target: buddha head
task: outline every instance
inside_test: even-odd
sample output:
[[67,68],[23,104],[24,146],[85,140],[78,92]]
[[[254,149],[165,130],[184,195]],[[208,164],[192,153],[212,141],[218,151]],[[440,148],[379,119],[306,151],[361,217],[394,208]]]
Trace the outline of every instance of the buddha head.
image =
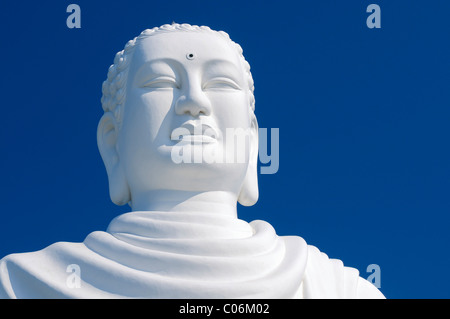
[[[139,36],[128,42],[123,50],[117,53],[102,87],[103,96],[101,100],[104,113],[100,120],[97,131],[97,140],[100,153],[107,171],[111,201],[118,205],[129,203],[132,208],[135,200],[154,191],[208,192],[213,191],[226,192],[236,197],[236,201],[245,206],[253,205],[258,199],[257,164],[258,150],[258,126],[254,112],[253,82],[249,65],[242,54],[242,48],[224,32],[186,24],[173,24],[145,30]],[[232,151],[229,146],[236,135],[225,133],[231,129],[247,133],[245,147],[239,149],[242,161],[225,160],[180,162],[174,160],[174,154],[179,154],[180,147],[185,154],[226,154]]]

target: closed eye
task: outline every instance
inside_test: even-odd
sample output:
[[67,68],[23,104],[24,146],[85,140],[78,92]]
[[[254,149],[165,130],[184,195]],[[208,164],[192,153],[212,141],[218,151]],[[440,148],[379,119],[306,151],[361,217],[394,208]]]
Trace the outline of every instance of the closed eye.
[[222,90],[220,89],[227,90],[240,90],[240,88],[238,84],[232,80],[228,78],[220,77],[216,78],[215,78],[208,81],[203,85],[203,89],[206,90],[213,90],[217,89]]
[[142,87],[149,88],[153,88],[157,89],[162,88],[179,88],[179,86],[175,79],[171,77],[167,77],[166,76],[162,77],[158,77],[151,80],[143,84]]

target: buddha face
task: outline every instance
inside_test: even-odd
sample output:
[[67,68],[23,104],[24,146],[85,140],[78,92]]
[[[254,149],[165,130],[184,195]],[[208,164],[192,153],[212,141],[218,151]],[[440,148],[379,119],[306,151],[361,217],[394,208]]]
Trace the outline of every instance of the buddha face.
[[[115,140],[115,165],[120,167],[121,179],[125,179],[132,197],[136,194],[154,190],[209,191],[227,191],[239,195],[245,182],[251,157],[256,163],[257,143],[257,121],[249,110],[249,89],[244,70],[238,53],[229,41],[212,32],[168,32],[154,35],[144,39],[137,44],[129,67],[126,96],[122,125]],[[178,154],[181,142],[185,154],[225,154],[231,150],[227,145],[227,133],[231,129],[240,129],[246,132],[250,132],[247,147],[238,149],[245,154],[237,154],[244,161],[207,161],[203,159],[199,161],[181,162],[174,160],[174,154]],[[111,187],[111,176],[113,169],[108,169]]]

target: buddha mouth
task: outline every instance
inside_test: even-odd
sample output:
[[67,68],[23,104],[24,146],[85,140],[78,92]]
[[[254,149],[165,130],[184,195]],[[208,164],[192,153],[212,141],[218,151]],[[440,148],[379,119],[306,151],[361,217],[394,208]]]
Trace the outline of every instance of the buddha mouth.
[[216,129],[215,129],[210,125],[201,121],[193,121],[191,120],[186,122],[179,127],[173,130],[170,137],[172,139],[170,140],[182,142],[189,144],[207,144],[216,142],[219,136]]
[[206,135],[184,135],[181,137],[181,141],[192,144],[207,144],[212,143],[216,141],[216,139]]

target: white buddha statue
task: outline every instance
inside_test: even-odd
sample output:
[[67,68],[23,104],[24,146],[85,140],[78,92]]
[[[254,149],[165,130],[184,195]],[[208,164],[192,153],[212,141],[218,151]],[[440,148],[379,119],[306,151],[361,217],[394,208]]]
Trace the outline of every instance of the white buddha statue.
[[[258,127],[254,111],[253,82],[249,65],[243,57],[241,47],[230,39],[226,33],[214,31],[207,27],[173,24],[143,31],[117,54],[104,83],[102,102],[104,113],[98,125],[98,146],[107,171],[111,200],[118,205],[129,204],[132,210],[112,220],[106,231],[96,231],[89,234],[82,243],[57,242],[39,251],[9,255],[0,260],[0,298],[385,298],[378,289],[360,276],[356,269],[345,267],[341,261],[332,259],[297,236],[278,236],[270,224],[259,220],[248,223],[237,218],[237,203],[247,206],[254,204],[258,198],[257,164],[258,148]],[[243,150],[242,161],[176,161],[173,156],[179,155],[189,159],[197,154],[228,154],[226,129],[239,128],[246,132],[248,141]]]

